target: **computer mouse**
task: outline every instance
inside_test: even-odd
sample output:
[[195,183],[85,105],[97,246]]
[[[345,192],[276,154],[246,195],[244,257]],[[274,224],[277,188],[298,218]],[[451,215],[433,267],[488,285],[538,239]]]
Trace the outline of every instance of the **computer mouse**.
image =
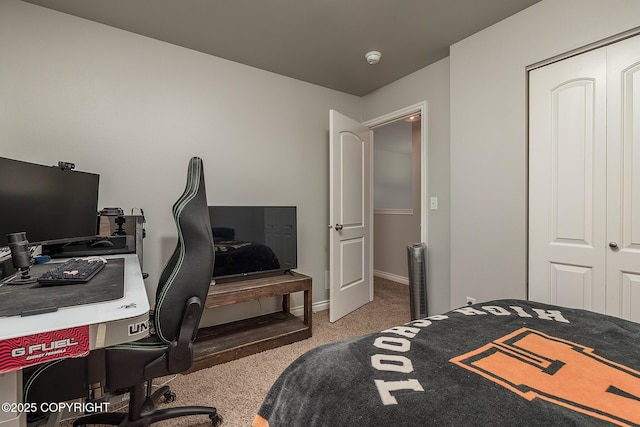
[[112,242],[108,240],[97,240],[91,244],[91,247],[103,248],[108,247],[112,247],[114,246],[113,242]]

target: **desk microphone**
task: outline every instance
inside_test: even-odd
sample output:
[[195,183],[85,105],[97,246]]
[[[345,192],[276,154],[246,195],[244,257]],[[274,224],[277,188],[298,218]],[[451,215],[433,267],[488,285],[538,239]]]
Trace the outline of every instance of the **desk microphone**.
[[25,232],[20,232],[16,233],[11,233],[6,235],[11,253],[12,261],[15,268],[21,272],[21,277],[10,282],[13,284],[24,284],[35,283],[36,279],[30,277],[29,272],[31,265],[31,254],[28,247],[28,242]]

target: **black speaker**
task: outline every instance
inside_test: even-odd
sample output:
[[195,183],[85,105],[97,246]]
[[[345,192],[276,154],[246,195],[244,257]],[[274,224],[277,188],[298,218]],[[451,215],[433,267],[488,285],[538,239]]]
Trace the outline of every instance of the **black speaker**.
[[426,259],[427,251],[426,243],[416,243],[407,245],[408,265],[410,292],[411,320],[421,319],[428,316],[427,301],[427,263]]

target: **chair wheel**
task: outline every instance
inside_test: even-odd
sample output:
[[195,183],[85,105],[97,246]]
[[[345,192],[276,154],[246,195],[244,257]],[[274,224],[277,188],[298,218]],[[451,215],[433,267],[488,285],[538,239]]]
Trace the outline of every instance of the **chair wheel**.
[[170,390],[167,390],[163,395],[164,399],[166,403],[170,403],[176,400],[176,394]]
[[213,427],[218,427],[222,424],[223,420],[222,416],[217,413],[213,413],[215,414],[210,414],[209,417],[212,423]]

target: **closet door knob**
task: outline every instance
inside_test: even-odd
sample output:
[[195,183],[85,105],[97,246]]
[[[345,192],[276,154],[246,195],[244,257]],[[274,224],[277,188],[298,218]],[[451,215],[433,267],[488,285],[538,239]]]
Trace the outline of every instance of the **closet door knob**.
[[614,249],[618,248],[618,244],[615,242],[610,242],[609,245],[610,248]]
[[335,228],[337,231],[341,231],[343,229],[343,225],[341,224],[337,224],[336,223]]

